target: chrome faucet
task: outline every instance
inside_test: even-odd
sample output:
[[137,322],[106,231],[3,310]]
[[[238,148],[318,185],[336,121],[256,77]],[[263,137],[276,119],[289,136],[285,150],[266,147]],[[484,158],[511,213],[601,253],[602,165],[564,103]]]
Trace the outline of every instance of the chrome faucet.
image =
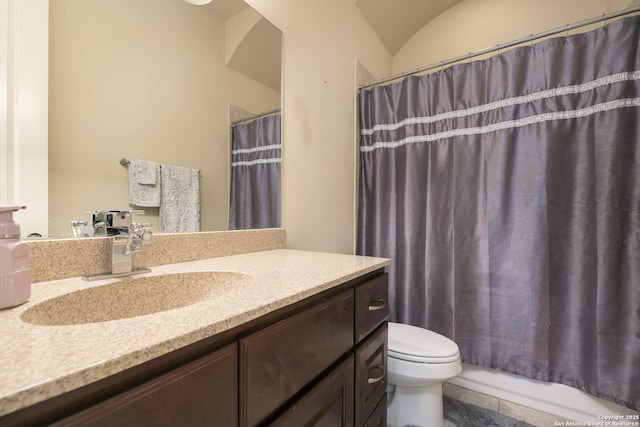
[[136,223],[132,222],[126,229],[126,235],[114,235],[112,238],[112,275],[128,275],[151,271],[149,269],[139,270],[132,270],[132,253],[142,251],[142,245],[150,242],[152,238],[151,224],[144,223]]
[[106,278],[119,277],[149,272],[148,268],[133,270],[133,264],[132,253],[141,251],[144,244],[148,244],[152,239],[151,223],[138,223],[133,221],[133,214],[144,214],[143,210],[121,210],[117,211],[100,211],[84,212],[92,215],[93,236],[111,236],[111,272],[100,276],[83,277],[87,280],[97,280]]

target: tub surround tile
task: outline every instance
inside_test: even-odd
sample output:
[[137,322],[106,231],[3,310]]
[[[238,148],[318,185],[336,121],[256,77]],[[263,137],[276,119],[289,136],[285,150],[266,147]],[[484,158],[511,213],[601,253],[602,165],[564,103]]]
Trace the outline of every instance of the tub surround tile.
[[447,420],[451,421],[454,426],[459,427],[501,426],[502,427],[534,427],[538,426],[530,423],[507,416],[498,412],[481,407],[473,404],[462,402],[447,396],[443,396],[444,415]]
[[443,383],[443,395],[450,397],[461,402],[471,404],[497,412],[499,412],[500,404],[500,399],[486,394],[474,391],[448,383]]
[[[37,283],[32,286],[32,297],[26,304],[7,310],[0,310],[0,329],[7,338],[0,349],[1,370],[0,379],[0,416],[85,385],[234,327],[388,265],[389,259],[277,249],[155,266],[151,272],[136,277],[211,270],[239,272],[252,276],[249,282],[219,284],[220,292],[213,298],[185,307],[147,315],[97,323],[66,326],[43,326],[26,323],[20,317],[26,310],[43,301],[73,291],[130,279],[115,279],[87,282],[78,277]],[[187,238],[188,245],[203,251],[209,250],[208,242],[195,244]],[[90,245],[99,245],[92,239],[87,239]]]
[[460,402],[483,408],[519,421],[536,426],[553,426],[560,422],[570,421],[568,419],[509,401],[454,385],[446,382],[443,386],[443,395]]
[[[144,246],[141,252],[132,254],[134,269],[164,265],[231,255],[286,248],[286,234],[284,229],[262,229],[260,230],[247,230],[212,232],[155,234],[150,244]],[[110,271],[111,243],[109,238],[88,238],[28,241],[31,252],[32,283],[75,277],[99,275]]]
[[566,422],[571,420],[551,414],[533,409],[529,407],[505,400],[500,400],[500,407],[498,412],[515,419],[527,421],[527,422],[536,426],[556,426],[561,422]]

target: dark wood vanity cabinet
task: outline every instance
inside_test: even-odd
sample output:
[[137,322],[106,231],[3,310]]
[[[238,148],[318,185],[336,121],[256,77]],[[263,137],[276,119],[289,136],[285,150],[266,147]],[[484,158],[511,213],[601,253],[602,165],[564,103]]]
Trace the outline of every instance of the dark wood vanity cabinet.
[[353,292],[345,292],[248,336],[240,340],[240,425],[250,427],[256,426],[331,366],[353,347],[354,313],[354,299]]
[[267,425],[277,427],[298,427],[303,426],[326,427],[345,427],[354,425],[354,383],[353,379],[354,367],[354,358],[351,356],[328,374],[314,387],[299,399],[285,412]]
[[[381,401],[386,395],[386,387],[387,383],[386,379],[387,367],[386,358],[387,336],[387,324],[385,323],[380,326],[374,332],[357,347],[355,355],[355,425],[360,426],[364,426],[367,422]],[[385,427],[386,425],[386,406],[385,404],[384,413]]]
[[385,394],[382,399],[378,404],[369,418],[365,423],[363,427],[387,427],[387,399]]
[[93,427],[136,426],[172,427],[177,426],[237,426],[237,345],[234,343],[197,360],[175,369],[170,372],[89,408],[52,425],[54,427]]
[[[386,395],[387,293],[387,274],[378,275],[279,322],[263,329],[240,340],[240,427],[251,427],[262,425],[293,426],[364,426]],[[386,423],[386,403],[382,419]]]
[[388,315],[388,276],[384,274],[373,278],[360,285],[355,288],[355,314],[356,318],[355,331],[355,338],[356,344],[360,342],[377,327],[387,319]]
[[281,309],[236,328],[80,389],[27,408],[0,419],[0,427],[35,425],[74,426],[229,426],[317,426],[338,427],[386,426],[387,275],[380,270]]

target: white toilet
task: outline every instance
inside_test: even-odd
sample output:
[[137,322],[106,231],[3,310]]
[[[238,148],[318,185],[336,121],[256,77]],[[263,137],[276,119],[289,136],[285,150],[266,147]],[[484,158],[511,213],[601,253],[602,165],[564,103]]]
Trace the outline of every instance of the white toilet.
[[422,427],[443,427],[443,415],[442,384],[460,373],[462,368],[458,345],[451,340],[432,331],[413,326],[389,322],[388,327],[388,347],[387,360],[388,364],[387,415],[389,427],[417,426]]

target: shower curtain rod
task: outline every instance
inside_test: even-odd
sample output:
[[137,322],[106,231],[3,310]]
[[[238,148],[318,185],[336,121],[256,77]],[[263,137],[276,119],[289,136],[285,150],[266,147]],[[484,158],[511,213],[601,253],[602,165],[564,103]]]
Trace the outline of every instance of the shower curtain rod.
[[421,73],[435,68],[447,66],[460,61],[470,59],[475,57],[536,40],[542,38],[600,22],[630,14],[640,11],[640,6],[633,7],[606,14],[579,22],[532,35],[502,44],[476,51],[423,67],[386,78],[375,83],[360,86],[358,90],[380,85],[395,80],[408,76]]
[[233,125],[244,122],[253,120],[262,117],[281,112],[281,109],[276,109],[262,113],[257,114],[246,118],[231,122],[231,125]]

